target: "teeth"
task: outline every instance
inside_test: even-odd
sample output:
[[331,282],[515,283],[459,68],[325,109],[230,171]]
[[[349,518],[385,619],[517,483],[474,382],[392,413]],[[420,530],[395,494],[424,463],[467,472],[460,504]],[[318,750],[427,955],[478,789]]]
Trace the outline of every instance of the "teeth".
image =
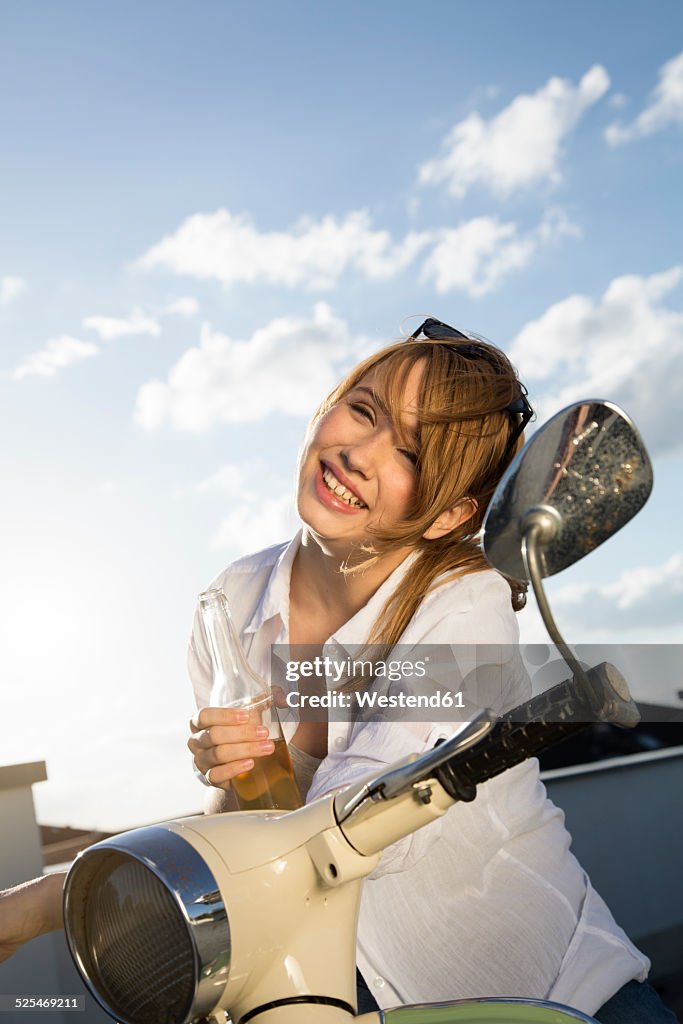
[[325,468],[322,475],[325,483],[332,493],[346,503],[354,507],[362,508],[366,507],[359,499],[340,482],[328,468]]

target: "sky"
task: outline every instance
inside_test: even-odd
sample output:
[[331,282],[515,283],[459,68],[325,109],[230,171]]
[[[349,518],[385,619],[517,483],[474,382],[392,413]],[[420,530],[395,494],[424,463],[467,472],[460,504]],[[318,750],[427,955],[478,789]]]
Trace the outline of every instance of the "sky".
[[[288,0],[120,3],[5,0],[0,7],[0,146],[0,473],[1,764],[46,759],[49,779],[33,789],[40,822],[111,830],[195,812],[203,801],[185,745],[192,701],[184,654],[197,595],[232,559],[290,537],[296,527],[292,496],[296,454],[309,414],[337,378],[362,355],[398,338],[428,314],[484,335],[508,351],[526,384],[540,423],[570,402],[599,396],[616,401],[634,418],[652,455],[656,486],[646,509],[616,537],[547,585],[558,623],[571,643],[675,645],[683,641],[683,549],[675,527],[683,466],[679,413],[683,376],[683,8],[676,2],[531,0],[319,2]],[[654,679],[639,665],[631,687],[641,699],[676,699],[677,648],[666,646],[668,670]],[[532,601],[519,618],[525,643],[543,637]]]

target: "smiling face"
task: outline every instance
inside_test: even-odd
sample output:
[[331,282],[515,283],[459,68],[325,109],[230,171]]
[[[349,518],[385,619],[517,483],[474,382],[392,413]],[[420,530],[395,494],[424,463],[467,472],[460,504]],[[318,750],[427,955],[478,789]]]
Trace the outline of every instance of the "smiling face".
[[298,512],[308,531],[326,550],[342,553],[363,542],[372,542],[372,529],[380,526],[385,530],[406,517],[412,505],[417,485],[415,432],[418,426],[417,413],[424,366],[417,362],[407,372],[403,388],[401,425],[397,425],[389,415],[377,375],[372,373],[365,376],[309,428],[300,457],[297,496]]

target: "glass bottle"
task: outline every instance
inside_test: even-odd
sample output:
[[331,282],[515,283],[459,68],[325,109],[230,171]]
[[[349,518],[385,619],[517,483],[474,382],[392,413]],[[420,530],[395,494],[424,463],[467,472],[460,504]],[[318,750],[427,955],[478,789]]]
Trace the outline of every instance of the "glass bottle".
[[261,724],[267,726],[275,748],[271,754],[254,757],[254,767],[232,779],[231,786],[241,810],[268,809],[294,809],[302,806],[303,802],[295,777],[289,752],[273,700],[270,686],[249,666],[231,616],[226,596],[222,590],[216,589],[199,594],[200,616],[212,661],[213,681],[210,699],[211,706],[239,707],[250,711],[250,724]]

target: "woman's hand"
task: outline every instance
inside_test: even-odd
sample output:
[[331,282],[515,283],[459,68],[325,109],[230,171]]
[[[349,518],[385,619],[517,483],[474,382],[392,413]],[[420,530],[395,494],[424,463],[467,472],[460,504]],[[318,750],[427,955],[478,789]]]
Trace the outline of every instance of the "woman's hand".
[[259,720],[242,709],[218,707],[204,707],[190,721],[191,736],[187,744],[194,756],[194,764],[212,786],[226,790],[230,789],[231,780],[238,775],[251,769],[254,765],[254,758],[272,753],[275,745],[268,738],[268,727],[260,724]]
[[65,873],[56,873],[40,877],[9,889],[0,891],[0,962],[9,958],[26,942],[38,936],[62,927],[62,895]]

